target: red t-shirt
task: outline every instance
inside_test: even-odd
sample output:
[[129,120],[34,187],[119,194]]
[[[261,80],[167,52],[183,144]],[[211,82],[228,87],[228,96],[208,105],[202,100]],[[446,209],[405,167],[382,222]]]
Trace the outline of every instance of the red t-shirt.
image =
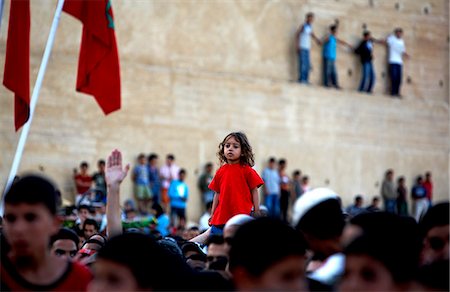
[[[82,194],[86,192],[90,189],[90,185],[92,182],[92,177],[87,175],[85,175],[77,174],[75,177],[75,181],[77,194]],[[89,183],[89,186],[86,186],[78,185],[77,181],[80,181],[84,183],[82,184]]]
[[51,284],[47,285],[35,285],[25,280],[16,270],[10,261],[3,258],[1,268],[1,281],[0,285],[1,291],[86,291],[89,283],[92,279],[92,275],[86,267],[74,262],[70,262],[65,272],[58,280]]
[[423,187],[425,188],[426,192],[426,197],[430,200],[432,200],[433,190],[433,186],[431,181],[426,181],[424,182],[423,183]]
[[209,186],[210,189],[220,194],[219,198],[219,202],[211,220],[211,225],[223,225],[232,217],[238,214],[250,214],[253,205],[251,193],[252,189],[259,187],[265,183],[254,169],[247,165],[233,164],[226,164],[219,168]]

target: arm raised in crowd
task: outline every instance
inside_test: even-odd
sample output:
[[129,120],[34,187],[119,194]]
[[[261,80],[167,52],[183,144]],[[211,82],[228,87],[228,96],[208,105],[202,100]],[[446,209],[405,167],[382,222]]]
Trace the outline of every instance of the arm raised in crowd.
[[108,158],[107,167],[106,166],[105,176],[107,184],[107,204],[106,208],[107,222],[107,235],[111,237],[122,233],[122,227],[120,213],[120,186],[122,182],[127,175],[130,167],[128,163],[123,169],[122,165],[122,155],[120,151],[116,149],[112,152]]

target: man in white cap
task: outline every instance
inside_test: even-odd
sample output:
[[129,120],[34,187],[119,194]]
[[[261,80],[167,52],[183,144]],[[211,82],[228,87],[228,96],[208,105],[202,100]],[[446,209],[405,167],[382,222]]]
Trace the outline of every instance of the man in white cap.
[[293,223],[297,230],[303,234],[313,254],[307,267],[309,287],[312,290],[326,290],[333,289],[336,283],[344,271],[344,258],[340,241],[345,222],[338,196],[334,191],[326,188],[317,188],[303,194],[294,204],[293,217]]

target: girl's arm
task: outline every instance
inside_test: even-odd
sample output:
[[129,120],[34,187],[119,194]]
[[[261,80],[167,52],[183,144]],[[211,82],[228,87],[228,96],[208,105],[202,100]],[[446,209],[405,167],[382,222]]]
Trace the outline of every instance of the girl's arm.
[[252,197],[252,201],[254,206],[254,212],[256,216],[259,216],[260,214],[260,206],[259,197],[258,188],[255,188],[251,190]]
[[211,220],[211,218],[212,218],[215,211],[217,207],[219,200],[219,196],[220,194],[216,192],[214,194],[212,207],[210,219],[209,217],[209,224]]

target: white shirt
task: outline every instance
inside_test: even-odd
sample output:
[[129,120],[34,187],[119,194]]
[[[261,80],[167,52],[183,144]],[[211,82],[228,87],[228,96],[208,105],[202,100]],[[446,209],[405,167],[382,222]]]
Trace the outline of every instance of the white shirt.
[[300,34],[299,39],[299,45],[301,49],[305,49],[309,50],[311,47],[311,40],[312,26],[309,24],[305,23],[303,26],[303,30]]
[[172,180],[174,180],[178,179],[178,176],[180,168],[177,165],[173,164],[170,166],[166,164],[160,168],[160,175],[163,179],[162,184],[163,188],[164,188],[168,189]]
[[387,43],[389,47],[389,64],[403,64],[403,60],[402,56],[405,51],[405,47],[404,40],[400,38],[398,38],[394,35],[390,35],[387,39]]

